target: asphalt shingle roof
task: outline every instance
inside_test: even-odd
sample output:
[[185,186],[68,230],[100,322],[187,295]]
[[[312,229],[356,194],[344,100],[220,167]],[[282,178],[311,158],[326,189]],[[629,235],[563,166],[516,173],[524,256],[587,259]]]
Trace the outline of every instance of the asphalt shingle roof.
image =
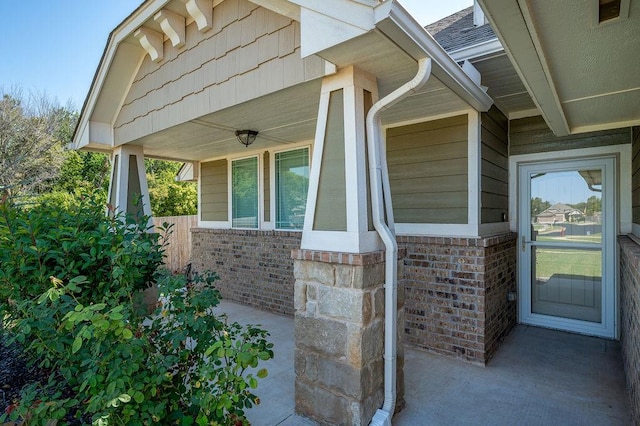
[[475,27],[473,23],[473,7],[469,7],[426,26],[427,30],[446,51],[450,52],[496,38],[494,31],[488,23],[481,26]]

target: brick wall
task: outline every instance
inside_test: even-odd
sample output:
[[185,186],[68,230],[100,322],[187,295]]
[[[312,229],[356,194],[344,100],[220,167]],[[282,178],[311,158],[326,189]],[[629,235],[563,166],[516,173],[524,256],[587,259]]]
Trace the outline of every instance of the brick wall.
[[[398,236],[403,267],[399,273],[399,288],[404,290],[405,306],[404,339],[410,345],[484,365],[493,355],[516,321],[516,302],[507,302],[507,293],[516,290],[516,247],[515,234],[510,233],[490,238],[455,238]],[[194,228],[192,232],[192,262],[196,271],[211,270],[217,272],[221,278],[218,284],[224,298],[266,310],[291,316],[294,312],[294,281],[292,251],[300,248],[301,232],[238,230],[221,230]]]
[[404,236],[398,237],[399,246],[406,249],[403,274],[400,285],[405,286],[405,341],[412,345],[435,352],[483,365],[493,356],[502,340],[516,323],[516,303],[507,301],[507,293],[516,291],[516,234],[508,234],[487,238],[453,238]]
[[216,284],[223,298],[277,313],[294,316],[294,286],[293,261],[291,257],[292,250],[300,248],[301,232],[240,230],[228,230],[192,228],[192,263],[195,271],[211,270],[218,273],[220,279]]
[[620,296],[621,308],[621,339],[623,360],[634,420],[634,424],[640,424],[640,246],[630,238],[626,236],[619,237],[620,257],[621,292]]

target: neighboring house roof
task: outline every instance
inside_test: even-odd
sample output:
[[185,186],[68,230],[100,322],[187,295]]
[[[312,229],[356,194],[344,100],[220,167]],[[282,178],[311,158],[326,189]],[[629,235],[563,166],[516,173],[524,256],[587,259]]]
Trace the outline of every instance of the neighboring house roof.
[[481,43],[498,38],[489,24],[485,24],[481,26],[474,26],[473,19],[473,6],[471,6],[433,23],[425,27],[426,29],[447,52],[451,52],[466,47]]
[[537,215],[539,217],[543,217],[558,214],[567,214],[574,215],[584,215],[581,211],[575,208],[562,203],[557,203]]

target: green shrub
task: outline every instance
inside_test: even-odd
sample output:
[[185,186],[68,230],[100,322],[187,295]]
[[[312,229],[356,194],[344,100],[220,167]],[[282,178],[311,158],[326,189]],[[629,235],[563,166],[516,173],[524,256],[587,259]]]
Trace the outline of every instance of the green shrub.
[[85,202],[68,211],[53,203],[43,203],[28,209],[16,207],[7,202],[0,203],[0,301],[0,309],[8,307],[5,302],[32,299],[43,293],[50,286],[50,277],[63,281],[79,276],[86,276],[90,283],[78,297],[85,304],[105,299],[120,302],[129,299],[133,291],[143,289],[153,282],[162,261],[164,249],[158,233],[148,232],[147,218],[136,219],[119,215],[110,218],[105,215],[105,209],[87,197]]
[[[196,276],[192,282],[160,271],[163,249],[158,235],[147,232],[148,217],[137,221],[106,217],[98,205],[87,203],[72,213],[47,206],[26,210],[0,204],[0,253],[2,264],[0,279],[4,321],[13,339],[22,342],[33,363],[50,371],[48,382],[32,384],[23,389],[22,397],[8,417],[14,420],[27,417],[35,424],[72,417],[87,419],[98,425],[198,424],[245,425],[245,410],[260,402],[253,392],[259,378],[267,376],[266,369],[258,369],[259,362],[273,358],[272,344],[267,341],[268,332],[253,326],[242,326],[212,312],[221,297],[213,286],[215,275]],[[151,282],[157,285],[161,297],[153,316],[140,315],[136,295]]]

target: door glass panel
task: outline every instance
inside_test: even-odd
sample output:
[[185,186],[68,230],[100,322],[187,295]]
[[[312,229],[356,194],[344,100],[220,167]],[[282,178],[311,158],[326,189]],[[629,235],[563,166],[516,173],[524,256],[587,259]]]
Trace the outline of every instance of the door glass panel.
[[598,249],[583,249],[533,246],[532,251],[532,313],[562,317],[599,323],[601,322],[602,290],[602,251]]
[[531,189],[531,241],[600,244],[602,240],[602,170],[582,170],[542,173],[530,175]]
[[602,321],[602,228],[602,169],[584,169],[530,174],[531,202],[530,206],[531,228],[531,312],[546,315],[599,323]]

